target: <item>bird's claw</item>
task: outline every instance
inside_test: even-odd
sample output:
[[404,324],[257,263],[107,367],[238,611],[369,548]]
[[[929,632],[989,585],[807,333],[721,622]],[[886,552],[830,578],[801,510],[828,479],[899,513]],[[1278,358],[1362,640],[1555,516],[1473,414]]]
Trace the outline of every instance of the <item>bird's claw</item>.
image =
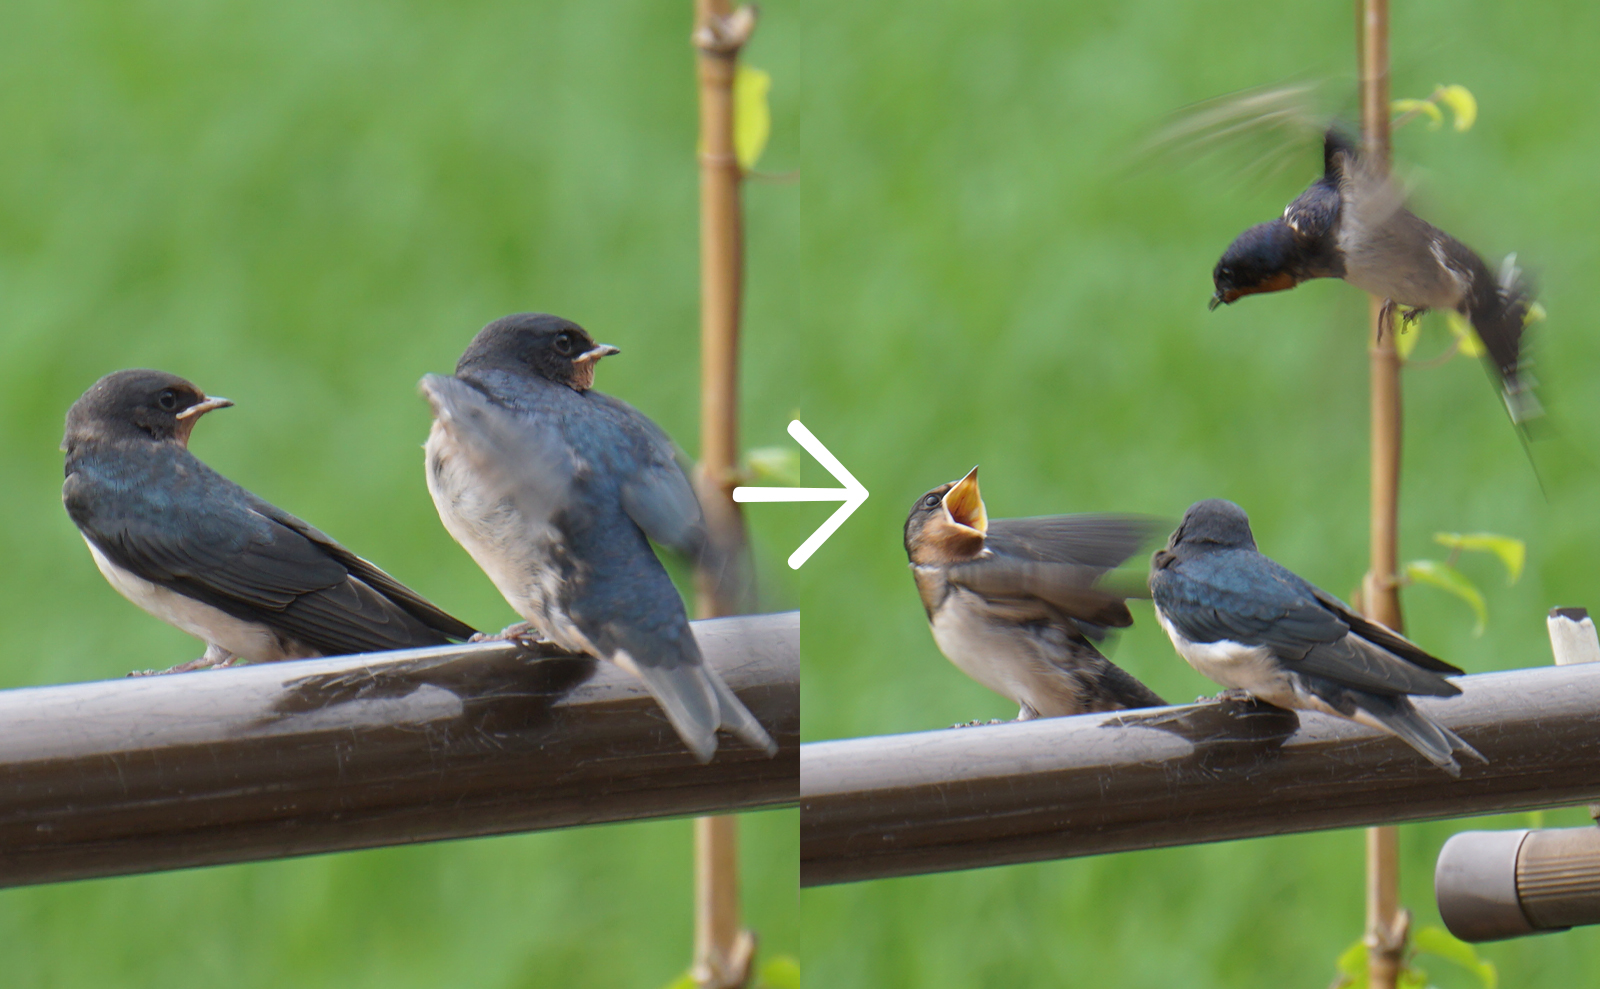
[[950,728],[977,727],[1009,723],[1002,719],[991,719],[987,720],[979,719],[963,723],[952,724]]
[[1249,691],[1241,688],[1228,688],[1211,697],[1202,696],[1197,699],[1197,703],[1216,702],[1224,702],[1247,703],[1252,702],[1255,698]]
[[509,641],[526,648],[534,648],[541,645],[552,645],[551,640],[544,639],[532,623],[524,621],[506,627],[496,634],[476,633],[467,641],[475,643],[480,642]]
[[220,669],[235,665],[238,658],[230,653],[214,654],[208,650],[206,654],[196,659],[175,665],[163,670],[146,669],[130,671],[126,676],[131,677],[157,676],[211,669]]
[[1415,307],[1408,309],[1401,309],[1401,318],[1404,325],[1409,326],[1413,325],[1424,315],[1429,311],[1426,307]]

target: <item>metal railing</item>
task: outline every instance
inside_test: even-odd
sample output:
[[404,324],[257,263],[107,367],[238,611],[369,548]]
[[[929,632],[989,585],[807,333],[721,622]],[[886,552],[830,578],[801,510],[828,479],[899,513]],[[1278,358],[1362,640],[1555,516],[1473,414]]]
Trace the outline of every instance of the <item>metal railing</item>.
[[781,746],[774,759],[725,736],[713,762],[702,766],[686,751],[652,698],[629,673],[585,657],[537,657],[501,642],[281,663],[210,672],[0,691],[0,887],[608,822],[793,805],[798,792],[799,624],[797,612],[695,622],[703,653]]
[[1490,760],[1486,765],[1465,757],[1461,778],[1453,778],[1390,737],[1341,720],[1245,703],[1226,702],[807,744],[801,747],[801,879],[807,886],[1288,833],[1494,813],[1600,800],[1600,667],[1599,663],[1458,677],[1464,695],[1446,700],[1420,698],[1417,705],[1458,733]]

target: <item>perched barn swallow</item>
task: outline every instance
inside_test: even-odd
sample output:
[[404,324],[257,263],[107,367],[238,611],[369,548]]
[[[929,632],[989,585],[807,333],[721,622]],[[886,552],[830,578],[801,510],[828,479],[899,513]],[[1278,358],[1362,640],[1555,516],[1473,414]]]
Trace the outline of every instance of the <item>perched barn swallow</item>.
[[[488,324],[472,341],[451,376],[427,375],[420,385],[436,416],[426,447],[427,484],[443,523],[533,630],[564,648],[614,662],[641,678],[685,743],[702,763],[713,758],[719,726],[772,755],[777,749],[766,731],[701,657],[680,597],[648,541],[697,557],[707,537],[700,507],[667,436],[643,414],[619,400],[592,390],[596,363],[619,349],[595,342],[579,325],[549,314],[516,314]],[[521,634],[517,625],[501,634]]]
[[979,491],[976,467],[963,478],[932,489],[915,502],[905,525],[905,546],[935,641],[952,663],[979,683],[1019,704],[1018,720],[1164,705],[1162,698],[1103,656],[1091,641],[1133,621],[1121,594],[1095,585],[1105,573],[1118,567],[1155,533],[1151,521],[1132,516],[1086,515],[989,520]]
[[1340,278],[1393,304],[1412,308],[1409,319],[1428,309],[1454,310],[1468,319],[1484,344],[1490,370],[1498,381],[1513,422],[1520,425],[1542,413],[1524,365],[1523,333],[1532,299],[1517,267],[1508,261],[1498,278],[1474,250],[1406,210],[1395,184],[1374,170],[1336,129],[1329,128],[1324,137],[1324,173],[1284,210],[1279,218],[1250,227],[1236,238],[1214,268],[1215,293],[1209,305],[1229,304],[1246,295],[1286,290],[1312,278]]
[[1461,773],[1453,751],[1484,758],[1462,739],[1415,708],[1407,695],[1450,697],[1462,692],[1440,674],[1459,674],[1463,671],[1425,652],[1410,641],[1352,612],[1346,605],[1258,553],[1245,511],[1229,501],[1214,499],[1192,505],[1166,547],[1155,554],[1150,579],[1157,617],[1178,651],[1197,671],[1226,687],[1241,690],[1280,708],[1320,711],[1392,733],[1453,775]]
[[116,590],[147,612],[207,642],[204,656],[167,672],[227,665],[448,644],[476,634],[470,626],[458,621],[315,528],[269,504],[208,468],[186,447],[196,421],[207,412],[232,405],[228,399],[209,397],[183,378],[153,370],[124,370],[103,377],[72,406],[66,417],[64,504],[104,575]]

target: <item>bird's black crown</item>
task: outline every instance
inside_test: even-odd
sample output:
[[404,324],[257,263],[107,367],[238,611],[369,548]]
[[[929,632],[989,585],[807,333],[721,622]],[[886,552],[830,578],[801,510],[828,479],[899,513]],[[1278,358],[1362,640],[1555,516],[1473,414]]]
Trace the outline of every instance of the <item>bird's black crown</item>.
[[1207,499],[1191,505],[1169,541],[1169,549],[1184,544],[1208,544],[1229,548],[1256,548],[1247,514],[1239,505],[1223,499]]
[[89,388],[70,408],[67,415],[64,449],[76,440],[95,438],[111,439],[146,436],[159,440],[179,438],[186,441],[195,417],[183,417],[179,414],[207,401],[207,396],[194,384],[176,375],[150,369],[128,369],[106,375]]
[[578,324],[554,315],[539,313],[522,313],[505,317],[488,324],[475,337],[458,362],[456,372],[458,376],[480,369],[495,369],[523,372],[531,371],[547,379],[584,391],[592,385],[595,365],[599,357],[618,352],[616,348],[600,345]]

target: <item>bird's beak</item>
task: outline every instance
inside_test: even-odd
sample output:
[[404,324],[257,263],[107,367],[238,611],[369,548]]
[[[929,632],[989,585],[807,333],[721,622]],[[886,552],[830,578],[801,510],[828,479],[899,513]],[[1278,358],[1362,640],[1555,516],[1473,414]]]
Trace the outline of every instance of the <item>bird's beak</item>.
[[1208,311],[1214,311],[1220,305],[1227,304],[1228,300],[1224,299],[1222,291],[1218,290],[1209,301],[1208,306]]
[[612,345],[606,344],[600,344],[574,358],[574,363],[583,363],[591,361],[597,361],[601,358],[618,354],[620,353],[620,349]]
[[980,534],[985,534],[987,529],[986,510],[981,498],[977,477],[978,467],[975,467],[944,496],[943,504],[951,520],[956,524],[974,530]]
[[180,420],[184,420],[196,418],[210,411],[235,405],[232,400],[226,398],[207,396],[205,400],[192,406],[178,413],[176,417]]

